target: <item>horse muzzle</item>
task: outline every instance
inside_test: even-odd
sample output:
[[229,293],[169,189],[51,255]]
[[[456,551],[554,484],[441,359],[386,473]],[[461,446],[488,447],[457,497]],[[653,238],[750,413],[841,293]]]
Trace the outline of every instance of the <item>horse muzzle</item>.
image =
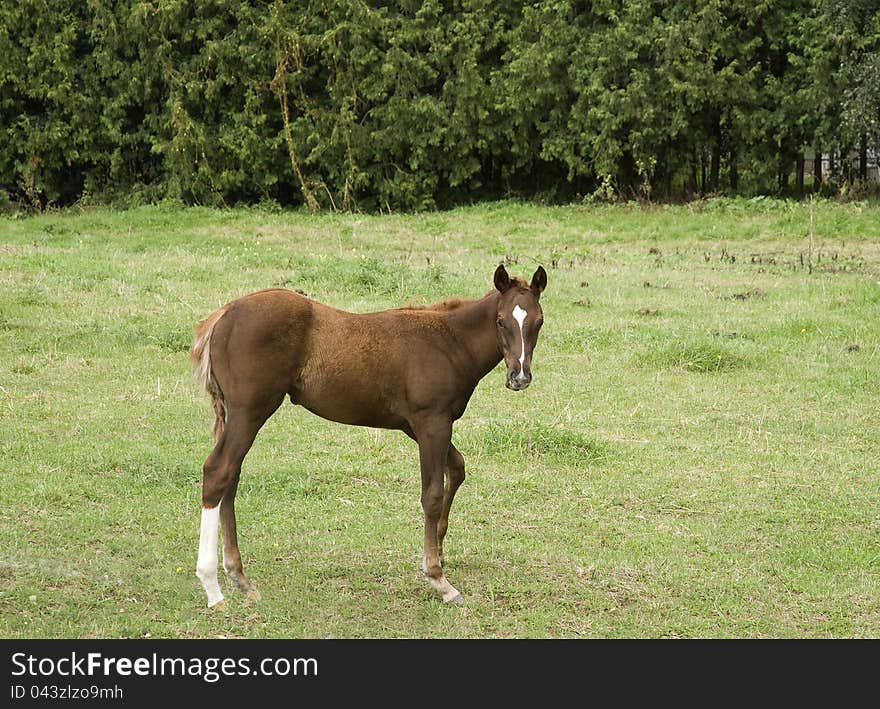
[[508,374],[506,380],[506,387],[517,392],[523,390],[529,386],[532,380],[531,374],[523,371],[515,372],[508,370]]

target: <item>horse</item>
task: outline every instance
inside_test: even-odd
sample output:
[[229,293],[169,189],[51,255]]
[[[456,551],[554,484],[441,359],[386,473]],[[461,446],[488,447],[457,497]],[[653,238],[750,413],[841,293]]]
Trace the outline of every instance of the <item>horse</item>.
[[215,416],[213,429],[215,444],[203,465],[201,522],[196,572],[212,609],[225,604],[218,580],[218,537],[222,528],[223,568],[235,587],[252,600],[260,600],[260,592],[244,573],[237,535],[234,505],[242,463],[261,427],[287,398],[326,420],[352,425],[399,430],[417,442],[421,475],[421,503],[424,515],[423,573],[444,602],[463,604],[463,595],[444,577],[441,551],[455,494],[465,478],[465,459],[451,441],[454,422],[462,416],[477,384],[503,360],[506,365],[506,387],[518,392],[532,382],[531,360],[544,317],[539,301],[548,279],[540,265],[529,282],[509,275],[502,263],[494,272],[494,286],[480,299],[451,298],[430,306],[409,306],[361,314],[343,311],[289,290],[277,288],[256,291],[225,304],[197,324],[190,356],[198,383],[211,400]]

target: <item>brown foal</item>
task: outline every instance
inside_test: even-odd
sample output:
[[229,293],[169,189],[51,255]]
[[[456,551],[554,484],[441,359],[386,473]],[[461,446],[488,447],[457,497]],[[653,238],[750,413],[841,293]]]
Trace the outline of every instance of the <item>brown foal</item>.
[[203,389],[210,395],[215,413],[214,434],[216,443],[203,466],[202,509],[197,572],[211,608],[224,601],[218,581],[218,536],[222,527],[223,567],[234,584],[251,598],[259,599],[258,590],[245,575],[238,546],[234,505],[242,462],[261,427],[286,398],[325,419],[347,424],[401,430],[417,442],[421,469],[421,501],[424,513],[423,573],[445,602],[462,603],[462,597],[442,573],[442,546],[454,497],[465,476],[464,458],[451,442],[453,422],[461,417],[478,382],[503,359],[507,367],[506,387],[520,391],[531,383],[531,358],[544,317],[538,300],[547,283],[546,271],[539,266],[529,283],[511,277],[501,264],[494,273],[494,288],[481,299],[451,299],[426,308],[407,307],[364,314],[346,313],[285,289],[260,290],[230,302],[199,323],[190,356]]

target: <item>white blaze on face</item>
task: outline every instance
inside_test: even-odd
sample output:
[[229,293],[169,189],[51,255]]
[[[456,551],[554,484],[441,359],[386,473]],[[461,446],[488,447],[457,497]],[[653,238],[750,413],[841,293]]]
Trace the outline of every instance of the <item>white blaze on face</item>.
[[514,308],[512,312],[513,317],[519,325],[521,340],[521,352],[519,360],[521,372],[524,364],[525,353],[523,324],[528,313],[517,304]]

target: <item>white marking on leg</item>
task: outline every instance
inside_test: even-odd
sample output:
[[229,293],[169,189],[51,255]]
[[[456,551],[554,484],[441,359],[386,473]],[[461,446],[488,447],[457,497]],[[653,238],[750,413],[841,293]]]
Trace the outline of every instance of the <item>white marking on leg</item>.
[[217,573],[218,565],[219,520],[220,504],[213,508],[202,508],[198,557],[196,573],[202,584],[207,596],[208,607],[212,607],[221,602],[224,598],[219,586]]
[[524,365],[525,352],[523,324],[528,312],[523,309],[517,304],[512,311],[512,315],[519,325],[521,340],[521,352],[519,360],[520,364],[520,369],[521,373]]
[[442,598],[443,602],[449,602],[461,597],[461,595],[457,589],[451,585],[444,575],[441,575],[437,580],[428,576],[428,580],[432,587],[440,593]]

